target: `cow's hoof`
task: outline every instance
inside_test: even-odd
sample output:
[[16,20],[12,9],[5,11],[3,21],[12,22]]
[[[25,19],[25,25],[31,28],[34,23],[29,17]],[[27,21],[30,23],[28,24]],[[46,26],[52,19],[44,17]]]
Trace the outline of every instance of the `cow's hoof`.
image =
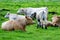
[[42,28],[43,30],[43,27]]
[[47,29],[47,27],[44,28]]

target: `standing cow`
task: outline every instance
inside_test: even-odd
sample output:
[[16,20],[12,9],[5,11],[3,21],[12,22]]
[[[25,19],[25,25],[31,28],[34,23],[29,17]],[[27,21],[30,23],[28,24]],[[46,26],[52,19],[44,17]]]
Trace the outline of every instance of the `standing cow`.
[[48,12],[47,14],[45,10],[42,10],[40,11],[35,12],[38,14],[36,14],[37,24],[37,28],[40,26],[43,28],[47,29],[46,25],[47,23],[47,16]]
[[42,7],[40,8],[21,8],[16,12],[19,14],[24,14],[28,16],[29,16],[34,19],[36,16],[36,12],[38,11],[45,10],[47,14],[48,12],[48,8],[46,7]]

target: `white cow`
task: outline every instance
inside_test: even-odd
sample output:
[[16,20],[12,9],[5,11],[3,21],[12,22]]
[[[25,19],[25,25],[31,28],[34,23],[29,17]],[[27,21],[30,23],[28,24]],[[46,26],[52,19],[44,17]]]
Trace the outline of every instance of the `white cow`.
[[13,20],[22,19],[26,17],[22,15],[13,14],[9,12],[7,12],[7,15],[6,13],[5,18],[9,18],[9,20]]
[[46,25],[47,23],[47,14],[45,10],[40,10],[42,11],[37,11],[36,14],[37,24],[38,22],[37,27],[38,28],[40,26],[43,28],[47,29]]
[[5,18],[9,18],[7,19],[12,20],[20,21],[18,20],[22,21],[22,23],[23,25],[25,21],[26,22],[25,20],[27,20],[27,24],[31,24],[34,23],[34,22],[31,17],[27,16],[27,19],[26,17],[22,15],[12,14],[8,12],[5,16]]
[[38,11],[45,10],[47,14],[48,12],[48,8],[46,7],[37,8],[33,8],[29,7],[31,8],[22,8],[18,9],[17,13],[20,14],[24,14],[31,17],[32,18],[36,17],[36,12]]

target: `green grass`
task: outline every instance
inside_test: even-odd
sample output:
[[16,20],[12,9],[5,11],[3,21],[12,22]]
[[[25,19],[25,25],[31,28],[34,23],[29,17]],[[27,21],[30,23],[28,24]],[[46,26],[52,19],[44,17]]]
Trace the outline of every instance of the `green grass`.
[[[0,40],[60,40],[60,28],[58,27],[59,28],[55,27],[48,27],[47,31],[46,29],[39,28],[39,29],[36,28],[36,24],[32,24],[34,25],[30,25],[26,27],[26,32],[23,32],[19,30],[11,31],[5,31],[0,28]],[[27,7],[40,7],[47,6],[48,7],[48,11],[54,11],[58,12],[57,15],[60,15],[60,3],[59,5],[60,2],[32,2],[34,1],[26,2],[22,2],[24,1],[20,2],[11,2],[11,0],[8,1],[10,2],[7,2],[7,0],[2,1],[4,0],[0,0],[3,2],[0,2],[0,8],[5,8],[10,10],[11,11],[9,12],[16,13],[19,8],[24,7],[22,8]],[[9,19],[4,18],[4,15],[8,12],[6,11],[0,11],[0,27],[2,23],[2,22],[6,21],[7,20]],[[50,20],[50,22],[53,15],[52,14],[48,14],[48,20]],[[21,1],[21,0],[20,0],[20,1]]]

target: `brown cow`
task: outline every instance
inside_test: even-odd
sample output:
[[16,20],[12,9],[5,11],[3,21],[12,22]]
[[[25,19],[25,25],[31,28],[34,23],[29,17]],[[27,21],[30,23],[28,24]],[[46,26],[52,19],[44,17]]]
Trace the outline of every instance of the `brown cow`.
[[5,30],[20,30],[25,31],[26,25],[29,24],[33,24],[34,23],[32,19],[33,18],[31,18],[27,16],[25,16],[25,19],[21,19],[17,21],[15,20],[9,20],[5,22],[3,22],[1,28]]

